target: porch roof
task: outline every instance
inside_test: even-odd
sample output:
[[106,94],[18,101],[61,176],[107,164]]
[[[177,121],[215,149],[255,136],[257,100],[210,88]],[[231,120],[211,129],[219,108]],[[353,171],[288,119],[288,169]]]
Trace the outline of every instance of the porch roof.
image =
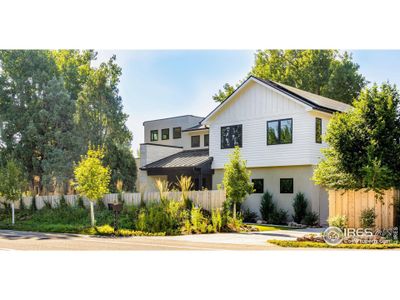
[[185,168],[200,167],[206,163],[211,162],[213,158],[209,156],[209,149],[197,149],[195,150],[185,150],[164,158],[146,165],[140,169],[144,170],[157,169],[163,168],[167,169],[168,168]]

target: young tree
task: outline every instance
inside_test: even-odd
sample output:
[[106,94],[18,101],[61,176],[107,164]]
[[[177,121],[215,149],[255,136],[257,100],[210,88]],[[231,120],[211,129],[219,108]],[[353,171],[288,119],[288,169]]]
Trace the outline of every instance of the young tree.
[[12,214],[12,224],[15,225],[15,207],[14,203],[20,199],[25,187],[26,187],[24,175],[22,170],[15,160],[12,159],[7,161],[6,165],[0,169],[0,195],[4,197],[6,201],[11,202]]
[[[352,61],[351,54],[346,52],[341,53],[337,50],[258,50],[255,55],[254,65],[249,74],[260,78],[274,81],[292,86],[309,92],[328,97],[347,103],[351,103],[358,95],[367,82],[363,76],[358,72],[359,66]],[[235,90],[230,84],[225,84],[223,88],[212,98],[218,102],[222,102]]]
[[110,180],[110,169],[102,165],[102,160],[104,156],[104,151],[101,147],[96,148],[89,146],[86,156],[82,156],[81,160],[74,170],[75,178],[77,187],[76,188],[79,193],[89,199],[90,203],[91,221],[91,225],[95,226],[93,202],[102,198],[107,193]]
[[233,217],[236,218],[236,205],[242,203],[247,194],[253,193],[253,185],[250,180],[250,176],[251,172],[247,170],[245,161],[241,159],[240,149],[237,145],[234,150],[230,155],[230,160],[224,167],[224,175],[222,183],[224,188],[226,192],[227,201],[230,201],[233,205]]
[[325,136],[325,140],[329,146],[324,152],[325,157],[318,165],[314,172],[313,180],[317,183],[332,189],[358,189],[365,188],[370,189],[380,194],[386,189],[400,186],[400,115],[399,110],[400,98],[397,88],[385,82],[380,88],[376,84],[370,88],[363,90],[358,100],[353,103],[354,109],[346,113],[334,115],[329,124]]

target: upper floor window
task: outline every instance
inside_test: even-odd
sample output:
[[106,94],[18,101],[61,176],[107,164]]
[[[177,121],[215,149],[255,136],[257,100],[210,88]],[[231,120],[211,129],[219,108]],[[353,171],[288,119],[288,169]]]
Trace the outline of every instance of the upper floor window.
[[320,118],[316,118],[315,129],[315,137],[316,143],[322,143],[322,119]]
[[267,145],[286,144],[292,143],[292,119],[283,119],[281,120],[268,121],[267,123]]
[[200,147],[200,135],[195,135],[197,136],[191,136],[191,147]]
[[221,127],[221,149],[232,148],[236,146],[242,147],[242,125],[234,125],[230,126],[227,126]]
[[254,193],[264,193],[264,179],[252,179],[253,186],[254,190]]
[[150,133],[150,140],[153,141],[158,141],[158,130],[151,130]]
[[162,140],[168,140],[169,138],[169,128],[165,128],[167,129],[162,129],[161,133],[162,135]]
[[174,127],[173,130],[173,139],[177,139],[181,138],[181,127]]
[[204,137],[204,145],[205,147],[209,146],[209,134],[205,134]]

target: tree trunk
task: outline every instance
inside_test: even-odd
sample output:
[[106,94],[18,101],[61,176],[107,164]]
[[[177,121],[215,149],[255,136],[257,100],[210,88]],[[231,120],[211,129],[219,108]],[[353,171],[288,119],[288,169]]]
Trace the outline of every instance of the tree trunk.
[[233,217],[235,221],[236,219],[236,202],[234,202],[233,205]]
[[94,208],[93,201],[90,201],[90,208],[91,222],[91,226],[94,227],[95,225],[94,210]]
[[16,224],[15,223],[15,211],[14,202],[15,201],[11,202],[12,216],[12,225]]

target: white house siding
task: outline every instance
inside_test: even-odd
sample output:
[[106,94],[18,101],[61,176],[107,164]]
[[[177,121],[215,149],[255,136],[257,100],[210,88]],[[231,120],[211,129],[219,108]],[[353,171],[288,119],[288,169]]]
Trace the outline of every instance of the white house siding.
[[[233,149],[221,149],[221,127],[225,126],[242,124],[243,131],[241,152],[249,167],[289,166],[294,165],[312,165],[316,164],[321,156],[320,150],[325,144],[319,144],[315,142],[315,117],[323,117],[323,127],[325,127],[330,115],[323,113],[314,113],[302,103],[298,103],[279,93],[258,83],[252,82],[245,88],[236,95],[234,99],[217,113],[216,116],[209,121],[210,129],[210,155],[214,158],[212,167],[216,169],[222,168],[229,158],[229,154]],[[266,136],[267,121],[280,119],[293,118],[293,143],[280,145],[267,145]]]
[[[185,116],[174,117],[144,122],[144,139],[145,143],[154,143],[164,145],[183,146],[185,142],[184,139],[184,132],[182,132],[182,138],[177,139],[173,139],[173,127],[181,127],[182,130],[192,127],[198,124],[204,118],[188,115]],[[161,135],[161,130],[169,127],[169,140],[162,140]],[[150,136],[150,132],[153,130],[158,130],[158,141],[151,141]]]
[[[277,207],[288,211],[289,220],[293,214],[293,209],[292,205],[293,199],[297,192],[301,192],[304,193],[309,202],[310,209],[320,215],[320,223],[325,225],[328,215],[328,193],[321,187],[313,184],[313,182],[309,179],[312,177],[314,166],[308,165],[304,166],[273,167],[265,168],[248,168],[251,172],[251,179],[264,179],[264,191],[268,191],[273,194],[273,201],[276,203]],[[252,211],[260,215],[259,211],[262,194],[257,193],[248,196],[244,203],[244,208],[248,208]],[[280,194],[280,178],[293,178],[294,189],[293,190],[293,194]],[[216,169],[213,178],[213,189],[217,189],[222,182],[224,170],[222,169]]]

